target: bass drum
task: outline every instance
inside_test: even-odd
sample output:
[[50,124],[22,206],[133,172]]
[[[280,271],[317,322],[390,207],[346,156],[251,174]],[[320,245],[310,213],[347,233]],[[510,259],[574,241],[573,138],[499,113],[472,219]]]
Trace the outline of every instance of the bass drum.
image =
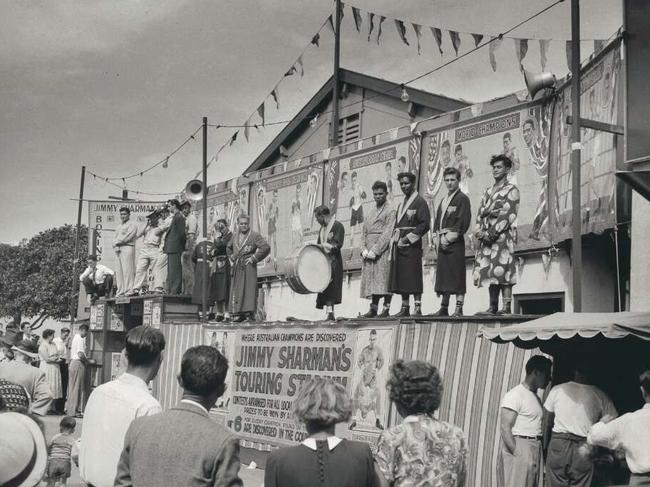
[[318,293],[324,291],[330,283],[331,277],[331,267],[330,260],[319,245],[309,244],[297,250],[288,260],[284,272],[286,282],[293,291],[300,294],[305,294]]

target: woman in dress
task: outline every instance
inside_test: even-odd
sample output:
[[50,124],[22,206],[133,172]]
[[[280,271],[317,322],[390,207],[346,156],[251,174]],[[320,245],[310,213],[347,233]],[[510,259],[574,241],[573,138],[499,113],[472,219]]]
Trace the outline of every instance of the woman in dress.
[[277,450],[271,453],[267,460],[264,483],[265,487],[370,487],[379,486],[378,474],[375,470],[372,454],[367,444],[338,438],[334,433],[336,423],[349,421],[352,410],[351,401],[342,385],[330,379],[316,377],[306,382],[293,403],[294,415],[304,423],[307,431],[307,437],[300,445]]
[[376,460],[379,469],[383,475],[381,486],[399,487],[404,486],[453,487],[461,487],[465,486],[467,448],[462,430],[458,426],[435,419],[433,415],[440,405],[442,394],[442,380],[436,367],[426,362],[420,361],[406,362],[399,360],[392,365],[388,382],[389,394],[399,413],[404,419],[401,424],[384,431],[379,438]]
[[44,371],[46,379],[52,392],[52,396],[55,401],[63,397],[61,377],[59,364],[64,359],[60,355],[56,345],[53,341],[55,333],[53,329],[45,329],[42,334],[43,339],[38,350],[40,358],[40,364],[39,368]]

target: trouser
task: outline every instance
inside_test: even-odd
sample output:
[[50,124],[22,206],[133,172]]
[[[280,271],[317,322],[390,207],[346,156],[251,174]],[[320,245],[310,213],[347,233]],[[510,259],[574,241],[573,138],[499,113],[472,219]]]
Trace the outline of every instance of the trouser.
[[120,251],[116,253],[117,259],[116,265],[117,293],[117,297],[132,292],[134,283],[135,253],[133,245],[125,245],[118,247]]
[[148,270],[151,270],[154,278],[154,288],[162,288],[164,285],[164,280],[160,281],[160,275],[156,273],[156,264],[161,254],[159,246],[145,246],[140,249],[136,266],[136,272],[134,282],[134,289],[141,289],[145,287],[145,283],[147,279]]
[[182,255],[182,280],[183,294],[188,295],[193,294],[194,284],[194,275],[192,259],[192,251],[185,251]]
[[582,437],[566,433],[553,433],[549,444],[546,463],[546,467],[548,487],[590,487],[594,472],[594,466],[590,457],[580,451],[580,447],[586,444],[586,439]]
[[181,253],[170,253],[166,254],[168,259],[167,272],[167,282],[168,292],[171,294],[181,294],[182,290],[182,272]]
[[541,462],[542,445],[540,439],[524,438],[515,436],[516,447],[513,453],[508,452],[502,443],[501,448],[501,458],[504,477],[502,487],[537,487],[539,473]]
[[628,486],[633,487],[650,487],[650,473],[640,474],[635,474],[633,473],[630,478]]
[[110,296],[112,292],[113,284],[114,280],[112,275],[106,275],[103,283],[99,284],[94,283],[91,279],[87,277],[83,279],[82,283],[87,294],[93,294],[99,297],[106,296]]
[[65,411],[65,404],[67,396],[67,391],[69,379],[68,363],[64,362],[60,362],[59,365],[60,370],[62,387],[62,391],[63,397],[55,400],[55,407],[56,411]]
[[69,368],[69,374],[68,395],[66,411],[68,415],[74,415],[83,411],[88,394],[87,385],[87,373],[88,373],[86,365],[80,359],[75,359],[71,361]]
[[168,255],[160,251],[159,255],[154,264],[154,283],[159,283],[159,285],[155,285],[156,290],[165,290],[167,282],[168,270]]

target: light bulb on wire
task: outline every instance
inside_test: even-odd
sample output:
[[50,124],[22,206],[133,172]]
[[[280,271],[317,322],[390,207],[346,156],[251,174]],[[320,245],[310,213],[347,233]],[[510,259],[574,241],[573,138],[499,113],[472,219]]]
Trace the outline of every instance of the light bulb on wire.
[[403,102],[408,102],[410,99],[409,95],[404,85],[402,85],[402,89],[400,97]]

